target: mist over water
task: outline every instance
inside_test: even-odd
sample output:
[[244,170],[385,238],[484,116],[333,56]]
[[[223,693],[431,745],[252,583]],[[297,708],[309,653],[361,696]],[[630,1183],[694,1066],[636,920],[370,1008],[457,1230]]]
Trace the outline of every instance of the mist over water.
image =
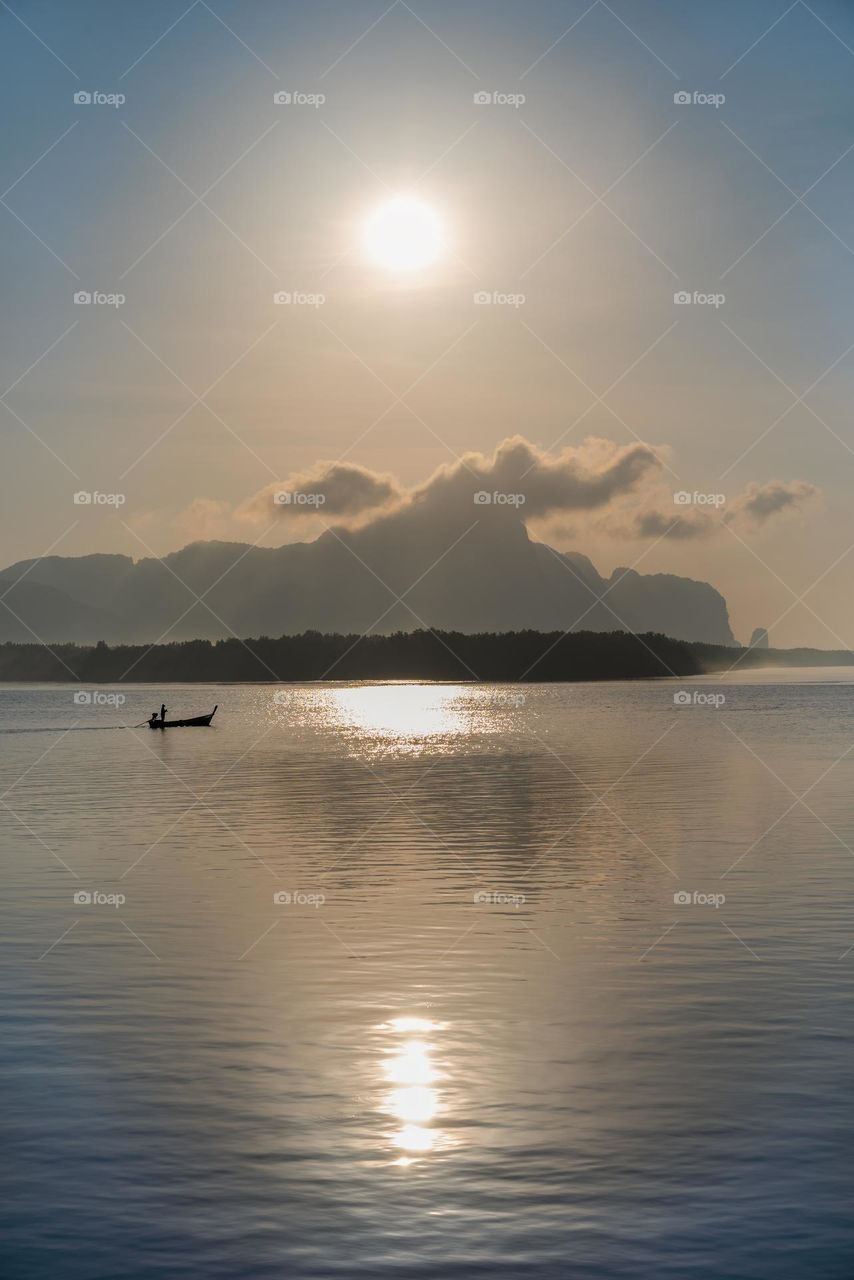
[[[126,703],[74,703],[72,688],[2,688],[3,1026],[0,1048],[8,1123],[2,1217],[6,1274],[20,1278],[187,1277],[642,1277],[847,1278],[854,1235],[850,1217],[854,962],[851,670],[625,684],[528,685],[353,684],[122,689]],[[145,720],[162,696],[176,715],[220,709],[213,729],[168,733],[109,728]]]

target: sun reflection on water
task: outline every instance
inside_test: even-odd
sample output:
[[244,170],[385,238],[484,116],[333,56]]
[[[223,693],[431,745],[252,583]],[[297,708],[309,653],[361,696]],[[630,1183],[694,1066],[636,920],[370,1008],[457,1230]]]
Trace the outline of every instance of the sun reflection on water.
[[384,1076],[395,1087],[386,1096],[384,1110],[401,1126],[389,1136],[392,1145],[409,1154],[400,1157],[397,1163],[403,1165],[412,1164],[412,1156],[433,1150],[442,1137],[432,1124],[440,1110],[438,1090],[435,1086],[439,1076],[432,1059],[432,1045],[423,1039],[409,1038],[414,1034],[438,1030],[437,1024],[417,1017],[400,1017],[385,1025],[382,1029],[406,1038],[395,1044],[384,1066]]

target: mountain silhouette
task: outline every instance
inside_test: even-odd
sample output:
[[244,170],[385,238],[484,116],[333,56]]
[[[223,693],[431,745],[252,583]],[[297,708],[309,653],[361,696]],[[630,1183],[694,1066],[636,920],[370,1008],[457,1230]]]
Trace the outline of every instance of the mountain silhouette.
[[734,645],[724,598],[707,583],[665,574],[645,575],[619,568],[606,580],[581,553],[561,553],[531,538],[521,518],[509,511],[466,509],[465,519],[438,524],[430,512],[408,507],[356,530],[329,529],[314,541],[266,549],[236,542],[197,542],[159,559],[103,554],[21,561],[0,572],[0,596],[7,592],[0,614],[0,640],[146,641],[293,634],[305,631],[386,633],[428,627],[466,632],[505,631],[518,629],[659,632],[680,639]]

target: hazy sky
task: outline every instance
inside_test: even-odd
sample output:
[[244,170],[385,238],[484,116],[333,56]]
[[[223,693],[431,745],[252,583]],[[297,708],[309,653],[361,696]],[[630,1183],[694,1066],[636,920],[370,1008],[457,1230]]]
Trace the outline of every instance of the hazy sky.
[[[643,537],[619,512],[555,522],[549,540],[588,553],[603,573],[618,565],[706,578],[727,596],[737,636],[765,624],[778,644],[854,645],[851,388],[854,371],[854,9],[840,0],[715,0],[577,0],[415,0],[301,0],[148,0],[144,5],[102,0],[15,0],[0,7],[3,307],[0,382],[4,455],[0,560],[105,550],[162,554],[200,536],[275,542],[319,533],[320,524],[251,525],[236,513],[261,489],[327,459],[394,474],[404,487],[422,484],[436,467],[520,433],[551,454],[591,437],[667,448],[656,502],[676,517],[673,490],[725,495],[732,504],[752,485],[784,480],[821,491],[775,521],[722,523],[711,537]],[[433,266],[400,276],[369,260],[361,239],[364,220],[394,194],[413,192],[440,218],[446,243]],[[79,490],[125,495],[123,506],[73,504]],[[78,291],[125,295],[123,305],[74,303]],[[74,102],[78,94],[125,95],[123,104]],[[276,305],[275,292],[325,300]],[[478,305],[476,293],[517,299]],[[526,99],[475,102],[477,93]]]

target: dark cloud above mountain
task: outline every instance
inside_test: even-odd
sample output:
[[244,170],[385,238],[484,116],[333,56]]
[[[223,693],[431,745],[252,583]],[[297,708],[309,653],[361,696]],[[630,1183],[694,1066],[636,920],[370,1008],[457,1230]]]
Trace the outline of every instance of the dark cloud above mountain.
[[274,514],[289,519],[319,515],[326,520],[343,523],[363,519],[369,514],[399,504],[404,494],[394,477],[358,465],[340,462],[320,462],[310,469],[293,473],[280,483],[269,485],[242,507],[238,514],[251,517]]
[[725,517],[728,523],[738,521],[759,527],[779,515],[795,513],[803,508],[805,504],[819,495],[820,490],[810,483],[798,480],[788,481],[773,480],[763,484],[751,483],[742,495],[732,503]]
[[551,456],[521,435],[503,440],[491,458],[477,453],[466,454],[457,461],[439,468],[424,484],[406,490],[391,476],[346,463],[321,463],[264,489],[241,508],[240,515],[257,519],[274,514],[287,518],[316,516],[326,523],[357,526],[392,513],[434,511],[440,519],[443,512],[478,509],[481,516],[514,510],[523,520],[536,519],[573,511],[596,510],[631,492],[647,477],[658,472],[662,464],[656,448],[641,442],[621,447],[607,440],[591,439]]

